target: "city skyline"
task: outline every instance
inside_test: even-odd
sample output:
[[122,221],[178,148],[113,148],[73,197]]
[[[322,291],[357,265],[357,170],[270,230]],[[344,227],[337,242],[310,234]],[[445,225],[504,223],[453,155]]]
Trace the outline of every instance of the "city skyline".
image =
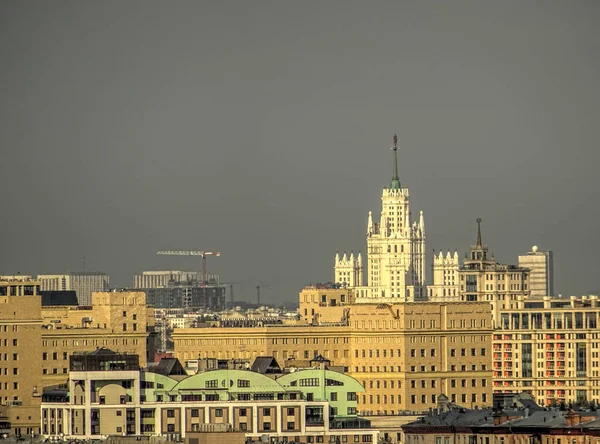
[[0,4],[0,53],[7,64],[0,75],[4,98],[0,106],[6,213],[2,230],[4,252],[0,264],[2,274],[45,274],[79,270],[82,256],[88,269],[106,272],[115,286],[131,286],[133,274],[146,270],[200,270],[200,261],[155,256],[160,249],[221,250],[222,257],[209,260],[208,272],[220,274],[223,281],[248,282],[235,294],[252,299],[256,283],[265,284],[264,301],[292,302],[308,283],[333,280],[332,259],[336,251],[365,252],[366,213],[379,211],[381,189],[392,179],[391,135],[398,132],[400,182],[410,188],[413,209],[423,209],[427,221],[426,274],[430,283],[432,250],[458,249],[461,261],[476,235],[475,219],[481,216],[484,241],[499,261],[513,264],[534,245],[554,252],[555,293],[566,295],[598,294],[600,288],[595,279],[600,242],[594,234],[599,211],[594,198],[600,189],[594,177],[600,156],[597,149],[600,92],[596,87],[600,64],[595,56],[600,5],[581,1],[537,7],[516,2],[455,2],[451,4],[383,2],[378,10],[359,2],[291,5],[240,2],[206,7],[188,2],[177,8],[156,2],[80,4],[66,1],[63,8],[25,2]]

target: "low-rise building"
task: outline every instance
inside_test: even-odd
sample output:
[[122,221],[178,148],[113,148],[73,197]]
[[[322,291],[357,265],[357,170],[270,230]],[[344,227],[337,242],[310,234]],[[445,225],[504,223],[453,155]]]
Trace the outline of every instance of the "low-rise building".
[[[228,360],[252,361],[259,356],[274,356],[280,363],[289,359],[308,360],[321,355],[361,382],[366,391],[359,398],[359,413],[363,415],[393,415],[403,411],[422,411],[436,405],[436,397],[444,392],[455,402],[474,407],[490,406],[492,399],[491,312],[488,302],[449,302],[443,303],[353,304],[346,307],[349,311],[343,323],[319,325],[268,325],[249,327],[185,328],[173,330],[174,354],[188,368],[187,361],[208,358]],[[323,314],[339,307],[319,307]]]
[[582,411],[551,409],[542,409],[534,405],[528,404],[519,408],[472,410],[457,406],[452,406],[448,409],[435,411],[432,415],[420,418],[416,421],[402,426],[402,433],[399,440],[388,440],[387,443],[420,444],[448,444],[452,443],[471,444],[518,444],[522,443],[539,444],[563,443],[572,444],[600,444],[600,417],[596,411]]
[[270,439],[304,442],[377,442],[377,433],[366,421],[356,417],[357,392],[363,390],[362,386],[349,376],[324,369],[304,372],[300,371],[282,376],[278,379],[248,370],[217,370],[202,372],[192,376],[171,376],[139,370],[139,363],[134,355],[117,354],[105,348],[85,355],[75,355],[71,357],[68,391],[61,394],[54,391],[46,393],[42,404],[42,434],[47,437],[62,434],[66,437],[78,439],[106,437],[110,435],[133,435],[168,436],[176,439],[185,438],[188,433],[211,432],[218,426],[228,431],[242,433],[248,438],[257,440],[265,435]]

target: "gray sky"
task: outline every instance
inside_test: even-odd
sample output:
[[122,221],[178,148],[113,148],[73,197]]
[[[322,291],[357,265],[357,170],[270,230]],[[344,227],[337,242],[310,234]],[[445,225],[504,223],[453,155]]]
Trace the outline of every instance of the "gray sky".
[[483,237],[498,260],[512,264],[533,245],[555,251],[556,290],[566,295],[598,293],[600,239],[597,228],[600,113],[600,1],[403,1],[273,2],[240,0],[218,2],[110,1],[0,2],[0,139],[3,192],[0,273],[57,273],[81,268],[80,257],[87,257],[87,268],[108,272],[114,285],[132,285],[132,274],[147,269],[200,269],[199,260],[156,256],[158,249],[201,249],[222,251],[221,258],[209,260],[209,271],[219,272],[224,280],[244,281],[235,294],[254,299],[256,281],[271,285],[260,294],[265,301],[295,301],[303,284],[331,280],[335,250],[364,251],[367,210],[380,213],[380,190],[391,178],[390,142],[394,131],[399,134],[400,180],[411,190],[413,217],[424,209],[428,250],[457,248],[462,256],[476,237],[475,217],[483,217]]

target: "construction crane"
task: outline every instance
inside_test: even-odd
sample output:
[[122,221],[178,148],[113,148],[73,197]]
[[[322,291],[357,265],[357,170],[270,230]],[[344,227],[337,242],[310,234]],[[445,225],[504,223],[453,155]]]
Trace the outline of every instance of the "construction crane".
[[241,284],[241,282],[228,282],[224,283],[220,283],[224,285],[229,285],[230,302],[231,306],[230,308],[233,309],[234,307],[234,297],[233,286],[237,284]]
[[257,286],[256,284],[257,296],[257,304],[259,308],[260,306],[260,289],[263,288],[269,287],[269,285],[262,284],[258,284]]
[[207,270],[206,261],[207,256],[214,256],[218,257],[222,254],[219,252],[213,252],[193,250],[168,250],[164,251],[158,251],[156,255],[183,256],[200,256],[202,259],[202,281],[201,285],[203,288],[203,303],[206,309],[208,305],[206,299]]

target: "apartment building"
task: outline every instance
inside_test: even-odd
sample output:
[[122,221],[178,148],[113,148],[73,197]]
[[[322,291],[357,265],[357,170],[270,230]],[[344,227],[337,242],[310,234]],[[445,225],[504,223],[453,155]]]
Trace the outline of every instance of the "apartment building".
[[321,283],[308,286],[302,289],[299,295],[299,307],[298,312],[302,320],[306,323],[315,323],[340,322],[344,315],[347,306],[353,304],[355,299],[353,290],[343,285],[328,283]]
[[148,355],[153,357],[156,348],[157,334],[153,332],[154,318],[152,312],[145,306],[145,293],[117,292],[97,293],[93,295],[94,307],[66,306],[42,306],[41,285],[40,281],[20,279],[0,282],[0,416],[4,416],[10,424],[10,433],[18,436],[39,433],[41,393],[44,387],[66,384],[68,378],[69,356],[76,352],[91,351],[104,346],[109,346],[121,351],[140,354],[142,365],[146,364]]
[[115,353],[107,349],[101,349],[85,355],[73,355],[71,362],[68,390],[61,394],[55,391],[45,393],[42,408],[42,434],[47,437],[62,434],[72,439],[101,438],[110,435],[166,435],[174,439],[185,438],[187,434],[211,430],[220,425],[227,431],[243,433],[246,439],[258,439],[266,434],[270,440],[305,442],[377,442],[377,432],[356,416],[357,392],[364,390],[359,383],[346,375],[324,369],[294,372],[277,378],[246,370],[216,370],[203,372],[187,377],[175,377],[140,370],[135,356]]
[[554,296],[554,276],[553,251],[539,251],[538,246],[533,246],[530,252],[524,255],[520,255],[518,258],[519,267],[530,269],[530,296],[533,298],[540,298],[546,296]]
[[21,279],[0,281],[0,413],[10,424],[10,433],[20,436],[39,432],[39,412],[42,388],[41,361],[41,331],[42,327],[40,285],[38,281]]
[[38,275],[37,279],[41,282],[41,290],[46,291],[59,291],[72,290],[76,292],[79,304],[82,306],[88,306],[92,305],[92,293],[97,292],[104,292],[109,290],[109,276],[101,272],[68,272],[70,273],[55,275]]
[[540,405],[550,405],[563,403],[600,403],[600,332],[598,328],[600,317],[600,306],[597,295],[565,298],[555,298],[545,297],[541,300],[518,300],[515,306],[500,310],[499,323],[493,337],[494,383],[494,391],[507,393],[524,392],[530,393]]
[[92,295],[92,306],[44,306],[41,311],[43,320],[42,331],[41,369],[45,386],[63,384],[68,380],[69,356],[77,352],[86,352],[102,347],[108,347],[119,352],[139,354],[141,365],[145,366],[147,362],[153,362],[154,354],[158,349],[159,334],[154,331],[155,320],[153,310],[147,307],[145,292],[112,291],[110,292],[97,292]]
[[[348,374],[361,382],[366,391],[358,400],[359,413],[365,415],[387,415],[409,410],[419,412],[436,405],[437,396],[443,393],[452,399],[470,406],[490,406],[492,393],[491,318],[489,303],[450,303],[355,304],[347,306],[348,311],[343,322],[313,325],[218,328],[190,328],[176,329],[172,334],[175,356],[182,362],[204,358],[253,360],[256,356],[273,356],[281,362],[289,359],[306,360],[320,355],[330,360],[332,365],[343,367]],[[339,307],[319,307],[325,318],[329,309],[338,311]]]

